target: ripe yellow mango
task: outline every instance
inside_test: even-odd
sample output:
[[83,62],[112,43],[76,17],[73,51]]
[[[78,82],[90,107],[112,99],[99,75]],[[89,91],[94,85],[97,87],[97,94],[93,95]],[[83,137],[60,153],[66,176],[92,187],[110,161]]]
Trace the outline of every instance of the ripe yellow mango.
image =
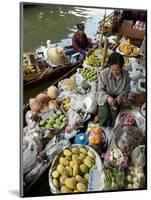
[[67,178],[65,181],[65,186],[67,186],[67,187],[72,189],[76,189],[76,183],[77,183],[75,178],[73,177],[71,178]]
[[59,176],[59,172],[56,170],[52,172],[52,177],[54,178],[58,178]]
[[79,149],[81,153],[86,154],[87,154],[87,150],[84,148],[82,147]]
[[74,191],[72,189],[67,187],[67,185],[66,187],[65,185],[61,187],[61,193],[72,193]]
[[84,159],[84,164],[90,168],[92,167],[92,162],[88,159]]
[[59,189],[59,181],[57,179],[53,179],[52,181],[54,186],[58,189]]
[[87,186],[86,185],[82,183],[78,183],[77,186],[76,186],[78,191],[81,192],[86,192],[87,190]]
[[73,153],[69,150],[67,149],[66,148],[63,152],[65,156],[71,156],[72,154]]
[[73,167],[73,176],[75,176],[79,174],[79,167],[76,163]]
[[80,170],[82,173],[87,174],[89,172],[89,168],[84,164],[81,164],[80,166]]
[[89,156],[94,159],[95,158],[95,154],[91,151],[89,151],[87,152],[88,156]]

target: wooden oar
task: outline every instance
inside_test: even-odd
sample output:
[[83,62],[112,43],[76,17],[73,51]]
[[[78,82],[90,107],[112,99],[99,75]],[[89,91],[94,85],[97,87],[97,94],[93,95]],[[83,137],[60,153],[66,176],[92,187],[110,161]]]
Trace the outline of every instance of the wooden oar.
[[48,67],[40,76],[39,78],[42,78],[44,74],[48,71]]

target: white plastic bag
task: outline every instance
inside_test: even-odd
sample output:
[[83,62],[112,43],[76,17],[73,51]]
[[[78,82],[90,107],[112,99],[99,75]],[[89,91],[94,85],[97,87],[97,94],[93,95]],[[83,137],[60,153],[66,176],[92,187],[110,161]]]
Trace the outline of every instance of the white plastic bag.
[[23,152],[23,169],[24,173],[28,172],[29,171],[35,166],[36,162],[36,157],[38,152],[37,149],[36,145],[34,141],[33,141],[28,144],[28,148]]
[[133,150],[132,155],[132,163],[134,167],[138,168],[142,168],[142,170],[145,164],[145,145],[141,145],[137,147]]

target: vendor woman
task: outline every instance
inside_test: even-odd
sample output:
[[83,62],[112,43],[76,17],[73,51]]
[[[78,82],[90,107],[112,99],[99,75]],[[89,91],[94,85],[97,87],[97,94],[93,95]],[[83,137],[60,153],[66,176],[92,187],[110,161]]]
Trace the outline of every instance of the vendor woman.
[[124,61],[124,59],[122,55],[118,53],[112,53],[109,58],[107,64],[107,68],[101,71],[99,78],[98,89],[98,103],[99,107],[98,116],[100,125],[105,126],[109,126],[113,127],[117,116],[123,103],[125,102],[127,97],[130,90],[130,81],[129,74],[127,70],[123,69]]
[[92,47],[91,40],[87,38],[87,36],[84,31],[85,28],[83,24],[81,23],[79,24],[77,24],[77,32],[73,35],[72,42],[72,46],[76,52],[79,52],[80,54],[81,59],[84,59],[86,55],[86,51],[87,52],[89,47]]

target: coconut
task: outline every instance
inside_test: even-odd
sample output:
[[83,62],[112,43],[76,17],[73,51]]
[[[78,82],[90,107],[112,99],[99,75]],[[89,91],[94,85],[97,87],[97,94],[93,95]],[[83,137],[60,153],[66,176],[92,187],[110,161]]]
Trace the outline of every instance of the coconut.
[[46,104],[43,104],[42,109],[41,107],[40,112],[45,112],[49,109],[48,104],[44,103]]
[[48,95],[43,93],[39,93],[41,94],[38,94],[36,98],[42,102],[42,103],[46,103],[47,104],[48,103],[50,99]]
[[56,99],[57,95],[58,97],[59,91],[55,86],[50,86],[47,91],[47,95],[52,99]]
[[31,110],[36,111],[34,112],[39,112],[42,107],[42,102],[39,100],[35,98],[31,98],[29,101],[29,103]]
[[55,100],[51,100],[50,102],[49,100],[48,106],[49,104],[49,109],[54,109],[58,107],[57,101]]

